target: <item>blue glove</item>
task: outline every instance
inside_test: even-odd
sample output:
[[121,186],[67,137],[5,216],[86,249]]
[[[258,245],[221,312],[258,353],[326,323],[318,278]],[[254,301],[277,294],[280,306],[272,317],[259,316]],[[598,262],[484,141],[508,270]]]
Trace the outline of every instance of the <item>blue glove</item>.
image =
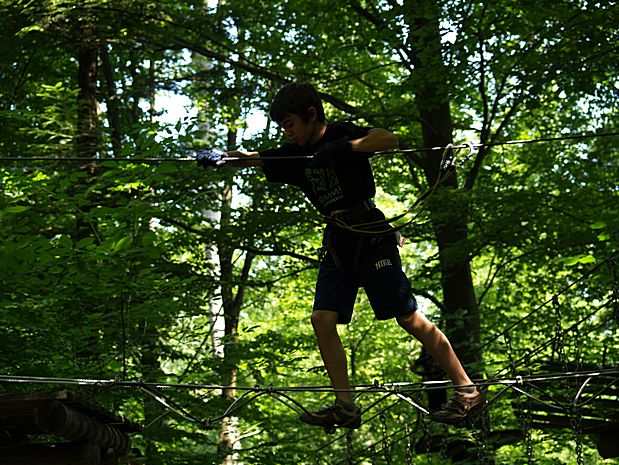
[[347,136],[337,141],[328,142],[320,146],[313,156],[309,163],[309,167],[321,168],[325,168],[332,165],[338,157],[348,155],[353,153],[352,146]]
[[226,162],[224,160],[226,155],[225,152],[215,149],[210,149],[206,150],[203,150],[197,153],[196,157],[196,161],[198,166],[205,167],[214,167],[222,165]]

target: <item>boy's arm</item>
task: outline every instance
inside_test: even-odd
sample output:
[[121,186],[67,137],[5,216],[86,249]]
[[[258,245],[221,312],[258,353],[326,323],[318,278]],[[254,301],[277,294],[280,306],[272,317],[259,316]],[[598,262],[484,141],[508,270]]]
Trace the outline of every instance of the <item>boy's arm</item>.
[[251,158],[255,158],[259,157],[259,152],[247,152],[235,150],[236,151],[229,151],[225,152],[225,156],[224,160],[227,158],[237,158],[240,160],[231,160],[225,162],[225,166],[236,167],[263,166],[263,160],[251,160]]
[[361,138],[350,141],[353,152],[373,152],[393,149],[398,147],[398,138],[394,133],[382,128],[374,128],[369,131],[367,135]]
[[337,158],[349,156],[357,152],[370,153],[397,148],[398,144],[398,139],[396,135],[385,129],[379,128],[374,128],[369,130],[365,136],[351,140],[345,137],[338,141],[328,142],[319,147],[317,151],[312,158],[311,165],[315,167],[326,167],[331,165]]

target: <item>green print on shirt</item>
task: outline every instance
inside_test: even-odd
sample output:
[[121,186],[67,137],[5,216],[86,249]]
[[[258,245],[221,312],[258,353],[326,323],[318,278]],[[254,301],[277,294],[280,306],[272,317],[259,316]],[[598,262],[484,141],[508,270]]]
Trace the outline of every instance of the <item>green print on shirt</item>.
[[305,168],[305,175],[315,193],[319,203],[326,207],[335,202],[344,198],[343,192],[338,179],[333,169],[331,168]]

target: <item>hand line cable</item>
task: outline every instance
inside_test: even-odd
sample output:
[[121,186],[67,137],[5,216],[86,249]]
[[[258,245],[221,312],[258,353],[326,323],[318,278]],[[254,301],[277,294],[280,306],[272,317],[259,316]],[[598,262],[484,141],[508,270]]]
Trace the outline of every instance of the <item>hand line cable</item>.
[[[111,157],[102,157],[98,158],[86,157],[52,157],[38,156],[30,157],[0,156],[0,162],[17,161],[51,161],[74,162],[95,162],[99,163],[110,162],[147,163],[178,162],[195,162],[195,157],[155,157],[149,158]],[[472,149],[505,145],[518,145],[569,140],[579,140],[603,137],[610,137],[619,135],[619,131],[610,131],[590,134],[582,134],[551,137],[532,139],[524,139],[503,141],[482,143],[468,143],[452,146],[453,149],[462,149],[467,148]],[[225,161],[274,161],[307,160],[312,158],[312,156],[283,156],[281,157],[227,157]],[[426,152],[445,150],[449,146],[440,146],[438,147],[431,147],[408,149],[399,149],[373,152],[375,156]]]

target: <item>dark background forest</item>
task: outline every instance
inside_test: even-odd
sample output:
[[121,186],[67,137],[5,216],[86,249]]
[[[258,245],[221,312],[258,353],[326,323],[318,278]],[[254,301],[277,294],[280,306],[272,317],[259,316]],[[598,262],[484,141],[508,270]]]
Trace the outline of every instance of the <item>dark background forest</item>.
[[[604,434],[587,430],[586,417],[617,421],[617,403],[578,376],[520,384],[521,391],[493,381],[617,368],[618,302],[616,258],[619,229],[618,113],[619,9],[614,1],[520,1],[356,0],[108,1],[0,1],[0,352],[0,394],[66,387],[52,384],[11,381],[11,376],[113,380],[174,384],[162,391],[176,408],[167,408],[143,390],[93,384],[68,388],[144,426],[132,439],[134,463],[156,464],[445,463],[608,463],[598,449]],[[349,436],[330,436],[298,422],[293,407],[317,408],[333,395],[315,387],[328,385],[309,322],[323,221],[296,189],[267,183],[259,168],[201,170],[191,159],[196,150],[208,147],[251,150],[276,146],[284,137],[265,116],[276,89],[291,81],[311,81],[322,94],[328,119],[386,128],[398,134],[403,152],[378,155],[371,159],[378,186],[377,203],[391,217],[406,211],[430,186],[437,186],[427,201],[400,220],[407,243],[400,253],[423,312],[446,332],[469,371],[487,382],[490,405],[476,424],[462,429],[431,423],[410,401],[427,406],[441,400],[442,391],[419,389],[423,382],[443,379],[419,347],[390,322],[375,321],[364,293],[359,294],[353,323],[342,331],[354,385],[369,387],[358,399],[368,411],[363,427]],[[474,142],[474,149],[454,150],[462,165],[439,185],[441,150],[416,150]],[[575,395],[588,400],[581,408],[561,411],[568,423],[558,428],[541,427],[551,421],[534,399],[574,406]],[[311,387],[280,391],[287,396],[244,388]],[[403,395],[374,388],[402,382]]]

